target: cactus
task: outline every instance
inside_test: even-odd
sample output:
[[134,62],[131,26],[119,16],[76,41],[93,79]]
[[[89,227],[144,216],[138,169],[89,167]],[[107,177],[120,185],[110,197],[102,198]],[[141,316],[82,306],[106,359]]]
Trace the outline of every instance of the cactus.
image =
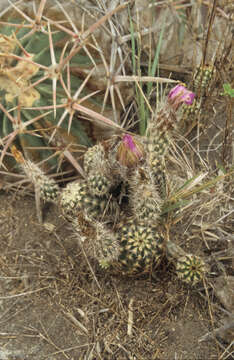
[[166,105],[159,109],[154,116],[150,119],[146,134],[148,142],[147,151],[147,156],[146,160],[149,168],[150,168],[160,192],[161,197],[165,197],[166,190],[165,186],[166,182],[165,175],[165,157],[169,148],[171,138],[174,130],[177,129],[180,120],[181,120],[180,116],[176,113],[181,105],[192,105],[195,97],[195,94],[188,90],[181,84],[179,84],[169,92]]
[[196,284],[202,280],[206,271],[206,266],[203,260],[199,257],[192,254],[185,254],[185,255],[181,257],[177,260],[176,267],[176,271],[177,275],[181,280],[194,286]]
[[176,273],[179,279],[188,284],[194,286],[204,278],[206,273],[209,269],[209,267],[201,257],[191,254],[186,253],[181,247],[177,245],[172,241],[168,240],[165,245],[166,253],[167,257],[174,263],[176,269]]
[[[159,261],[164,253],[172,260],[176,268],[176,273],[181,280],[193,285],[202,279],[206,271],[205,263],[200,257],[186,253],[177,245],[163,237],[159,226],[162,209],[164,202],[156,184],[154,175],[157,170],[162,170],[161,163],[164,159],[172,132],[179,120],[175,111],[185,101],[190,104],[193,94],[180,85],[169,93],[167,108],[160,111],[155,128],[149,128],[148,135],[152,140],[151,145],[146,141],[139,142],[132,135],[125,135],[120,138],[116,137],[107,143],[98,144],[88,149],[84,156],[84,169],[85,179],[72,182],[60,190],[37,166],[32,164],[29,160],[25,160],[20,152],[13,149],[14,156],[29,179],[39,188],[43,199],[50,201],[56,201],[63,214],[72,224],[76,235],[81,239],[91,244],[92,252],[102,268],[116,268],[124,274],[132,274],[149,272],[153,265]],[[126,200],[122,201],[120,192],[118,188],[121,181],[125,183],[127,190]],[[158,168],[154,169],[154,165],[150,160],[153,154],[159,163]],[[116,181],[113,174],[119,174]]]
[[209,92],[210,83],[215,71],[214,66],[208,65],[203,65],[205,66],[199,65],[201,66],[197,67],[194,73],[193,78],[193,88],[201,97],[207,94],[208,90]]
[[113,261],[118,261],[118,259],[120,252],[120,245],[118,241],[118,237],[117,234],[112,231],[105,226],[101,223],[95,222],[96,234],[95,249],[96,255],[95,253],[96,258],[98,258],[99,263],[102,268],[107,269]]
[[129,186],[130,190],[129,203],[131,210],[137,220],[142,221],[146,223],[152,223],[157,221],[160,217],[162,201],[159,195],[158,190],[154,183],[154,179],[150,171],[147,167],[138,167],[133,173],[129,179]]
[[[166,241],[160,234],[157,225],[134,220],[128,220],[119,224],[117,232],[111,231],[110,229],[103,231],[99,231],[99,235],[96,240],[96,249],[98,249],[97,257],[101,266],[106,269],[111,266],[118,269],[124,274],[132,275],[138,273],[149,272],[153,264],[157,264],[165,253],[174,264],[178,278],[189,285],[194,286],[203,279],[208,270],[208,266],[201,257],[192,254],[188,254],[179,246],[170,241]],[[102,250],[100,253],[100,246]]]
[[183,114],[184,119],[187,120],[189,119],[191,122],[191,117],[192,117],[196,116],[199,112],[201,105],[200,101],[195,99],[192,105],[188,105],[184,104],[182,108]]
[[90,192],[94,195],[99,196],[99,197],[104,195],[108,193],[112,185],[112,183],[100,170],[92,173],[87,177],[87,181],[89,188]]
[[105,150],[102,144],[100,143],[96,145],[91,147],[85,152],[84,157],[84,170],[86,173],[87,174],[98,166],[102,165],[105,161]]
[[109,217],[111,213],[109,206],[109,203],[107,195],[102,197],[93,195],[90,193],[88,185],[85,181],[78,181],[67,184],[66,188],[62,191],[60,201],[60,206],[63,213],[65,217],[70,218],[75,217],[78,212],[82,210],[88,218],[93,219],[99,219],[104,218],[105,211]]
[[158,234],[158,230],[157,226],[147,224],[146,226],[144,222],[128,221],[119,227],[118,235],[118,239],[120,244],[120,254],[118,259],[118,263],[120,264],[121,268],[125,274],[128,273],[132,274],[137,272],[141,272],[149,271],[150,267],[152,266],[153,262],[158,260],[162,256],[163,252],[163,246],[164,242],[163,237]]
[[53,202],[57,202],[57,201],[59,194],[59,187],[55,181],[44,174],[44,172],[34,163],[29,160],[25,160],[22,155],[16,148],[14,145],[11,150],[17,162],[26,175],[29,180],[33,183],[35,187],[38,187],[40,194],[41,198],[45,201]]
[[184,123],[182,125],[188,134],[196,125],[197,121],[198,115],[201,114],[201,109],[204,108],[206,98],[209,93],[211,87],[212,79],[215,74],[215,70],[214,65],[201,65],[196,68],[192,78],[191,85],[192,89],[197,95],[197,99],[194,100],[192,104],[183,104],[182,108]]
[[147,130],[148,138],[147,159],[147,163],[152,172],[153,178],[154,176],[154,181],[158,188],[162,197],[164,197],[166,192],[165,185],[166,181],[165,180],[165,162],[164,158],[169,147],[169,135],[166,129],[161,134],[161,131],[157,132],[152,122],[151,121]]
[[84,156],[84,169],[87,175],[87,182],[90,191],[93,195],[100,196],[107,194],[114,183],[113,177],[111,176],[110,167],[108,162],[105,158],[105,152],[104,147],[100,144],[98,144],[89,148],[86,152]]

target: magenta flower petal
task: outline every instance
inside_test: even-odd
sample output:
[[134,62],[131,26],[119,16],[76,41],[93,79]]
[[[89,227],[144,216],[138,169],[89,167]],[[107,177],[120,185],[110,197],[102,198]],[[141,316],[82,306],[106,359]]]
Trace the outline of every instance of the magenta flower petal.
[[132,136],[127,134],[126,133],[123,137],[123,142],[127,148],[133,152],[136,156],[140,158],[141,156],[142,158],[142,153],[140,152],[138,147],[137,147],[135,142],[134,141]]
[[186,91],[188,92],[181,97],[181,98],[184,103],[188,105],[192,105],[193,101],[195,97],[195,93],[188,91]]
[[181,89],[182,91],[184,87],[183,86],[178,84],[179,85],[177,85],[173,88],[171,89],[168,95],[169,98],[172,99],[176,96],[178,96],[179,93],[180,95]]
[[174,110],[177,110],[181,104],[191,105],[193,102],[195,97],[195,93],[192,92],[187,89],[187,88],[180,84],[178,84],[172,89],[171,90],[168,95],[168,102]]
[[123,143],[132,150],[135,148],[135,143],[134,145],[133,139],[131,135],[125,134],[123,137]]
[[143,158],[144,154],[143,146],[132,136],[127,134],[125,134],[122,139],[117,151],[117,159],[119,163],[125,166],[130,167],[136,166],[139,161]]

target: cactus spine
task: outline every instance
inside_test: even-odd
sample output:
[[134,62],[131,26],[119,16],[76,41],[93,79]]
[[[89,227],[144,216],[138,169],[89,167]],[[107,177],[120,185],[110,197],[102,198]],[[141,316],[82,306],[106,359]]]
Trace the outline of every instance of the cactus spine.
[[163,254],[163,238],[158,234],[158,230],[157,226],[150,225],[143,222],[129,221],[120,226],[118,238],[121,246],[121,251],[118,260],[121,265],[122,265],[124,273],[130,273],[130,274],[142,271],[148,271],[152,265],[154,261],[158,260]]
[[206,266],[203,260],[199,257],[192,254],[186,254],[178,259],[176,265],[176,272],[179,278],[183,281],[192,285],[194,285],[202,280],[206,271]]

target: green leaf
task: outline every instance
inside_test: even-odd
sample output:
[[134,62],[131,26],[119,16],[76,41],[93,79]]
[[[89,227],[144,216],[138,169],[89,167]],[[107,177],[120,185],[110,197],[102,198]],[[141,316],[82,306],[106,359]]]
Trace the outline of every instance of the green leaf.
[[233,98],[234,96],[234,90],[229,83],[225,83],[227,84],[223,84],[224,92],[223,94],[222,92],[222,95],[227,96],[229,96]]

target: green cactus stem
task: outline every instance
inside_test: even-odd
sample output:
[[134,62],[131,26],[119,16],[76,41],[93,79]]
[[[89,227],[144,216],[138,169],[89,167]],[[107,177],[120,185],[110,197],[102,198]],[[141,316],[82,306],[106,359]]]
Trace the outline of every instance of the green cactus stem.
[[130,221],[132,222],[127,222],[120,227],[118,233],[118,238],[120,245],[120,253],[117,266],[120,265],[122,270],[125,274],[132,274],[140,272],[145,272],[149,271],[152,265],[155,261],[159,260],[163,253],[163,238],[159,235],[157,226],[151,225],[146,225],[140,222],[134,222]]
[[188,284],[192,286],[196,285],[199,282],[203,279],[205,275],[208,270],[208,266],[201,257],[191,254],[186,253],[181,247],[172,242],[173,241],[168,240],[165,245],[167,257],[173,261],[176,267],[176,273],[179,279]]
[[199,257],[192,254],[186,254],[185,256],[181,257],[177,260],[176,269],[177,276],[183,281],[193,286],[195,285],[202,280],[206,271],[206,267],[204,261]]
[[18,151],[14,145],[11,150],[14,156],[20,167],[23,171],[27,177],[33,184],[38,190],[39,188],[40,197],[45,201],[51,202],[55,202],[55,204],[58,200],[59,192],[59,187],[57,183],[56,183],[54,179],[50,178],[46,175],[44,173],[39,167],[31,161],[29,160],[25,160],[23,156],[20,151]]
[[96,219],[109,220],[113,218],[118,212],[118,206],[117,202],[113,199],[111,199],[107,196],[102,196],[102,197],[91,194],[88,186],[87,182],[81,180],[67,184],[61,193],[60,200],[59,204],[63,214],[66,218],[71,219],[77,216],[78,212],[83,211],[88,220]]
[[102,196],[107,194],[114,183],[114,180],[111,174],[109,161],[105,157],[105,151],[103,145],[99,143],[99,144],[89,148],[86,152],[84,156],[84,169],[87,175],[87,183],[89,187],[91,194],[98,196]]
[[102,165],[105,161],[105,150],[102,144],[100,143],[91,147],[85,152],[84,157],[84,169],[87,175],[89,172],[95,169],[96,170],[98,166]]
[[94,171],[96,172],[92,172],[87,178],[87,182],[89,187],[89,189],[92,194],[100,197],[101,196],[108,194],[109,191],[112,185],[112,182],[104,175],[102,171]]
[[193,120],[199,112],[201,108],[201,101],[199,100],[194,100],[193,104],[192,105],[188,105],[184,104],[182,108],[183,115],[183,119],[191,122],[191,118]]
[[157,187],[154,182],[154,178],[149,168],[145,166],[146,167],[139,167],[134,171],[129,179],[130,194],[129,199],[129,204],[133,215],[136,219],[145,223],[156,223],[160,216],[162,200],[161,199]]
[[209,89],[211,80],[214,74],[215,69],[214,66],[210,65],[203,65],[205,66],[200,65],[200,66],[196,68],[196,70],[193,76],[193,84],[194,90],[199,96],[203,96],[206,95]]
[[97,232],[95,243],[95,255],[97,258],[101,267],[105,269],[109,268],[110,264],[117,260],[119,256],[120,252],[120,245],[118,241],[118,235],[108,228],[101,223],[95,223],[96,232]]
[[159,191],[162,198],[164,198],[166,193],[166,189],[165,184],[166,184],[165,177],[165,157],[169,148],[170,143],[171,131],[176,125],[175,116],[172,112],[162,109],[157,113],[157,123],[155,119],[151,119],[151,120],[147,129],[147,145],[146,162],[152,173],[154,181],[157,186]]

